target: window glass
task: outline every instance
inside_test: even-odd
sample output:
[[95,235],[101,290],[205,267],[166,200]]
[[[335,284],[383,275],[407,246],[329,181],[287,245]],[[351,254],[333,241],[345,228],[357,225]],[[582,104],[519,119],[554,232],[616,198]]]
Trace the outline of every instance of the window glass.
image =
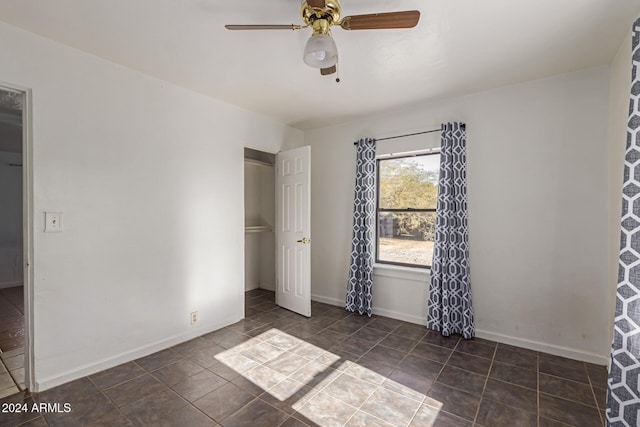
[[440,155],[436,153],[426,155],[378,160],[377,249],[375,262],[395,264],[427,268],[431,266],[435,233],[438,176]]

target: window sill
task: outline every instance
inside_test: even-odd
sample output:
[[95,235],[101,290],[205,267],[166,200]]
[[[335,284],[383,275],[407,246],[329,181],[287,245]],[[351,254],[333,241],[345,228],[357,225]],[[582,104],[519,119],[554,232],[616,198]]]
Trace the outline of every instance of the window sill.
[[373,274],[376,276],[381,276],[422,282],[427,282],[430,276],[430,269],[415,268],[388,264],[378,264],[374,264],[374,269]]

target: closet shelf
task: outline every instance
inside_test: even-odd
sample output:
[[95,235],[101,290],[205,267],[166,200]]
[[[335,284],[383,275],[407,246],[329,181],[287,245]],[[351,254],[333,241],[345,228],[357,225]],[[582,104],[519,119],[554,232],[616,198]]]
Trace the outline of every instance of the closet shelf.
[[265,225],[257,225],[255,226],[245,226],[245,233],[255,233],[266,232],[270,232],[272,231],[272,227]]
[[244,161],[247,164],[260,166],[269,167],[273,167],[274,165],[270,163],[265,162],[253,159],[245,158]]

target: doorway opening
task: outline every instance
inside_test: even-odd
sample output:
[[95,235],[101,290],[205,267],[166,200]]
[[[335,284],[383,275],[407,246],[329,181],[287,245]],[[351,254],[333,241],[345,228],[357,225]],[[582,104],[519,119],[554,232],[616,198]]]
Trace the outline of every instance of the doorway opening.
[[273,309],[278,306],[307,317],[311,316],[310,255],[310,199],[310,168],[311,154],[309,145],[272,154],[245,147],[244,187],[245,213],[245,318],[254,314],[256,309]]
[[270,303],[275,305],[274,296],[276,276],[275,265],[275,173],[274,169],[276,156],[274,154],[248,148],[244,148],[244,196],[245,232],[245,317],[249,316],[257,309],[253,307],[262,303]]
[[0,203],[4,206],[0,211],[0,398],[5,397],[27,388],[25,369],[25,298],[24,255],[25,251],[24,226],[23,222],[25,205],[24,164],[24,142],[25,136],[24,125],[26,92],[0,87]]

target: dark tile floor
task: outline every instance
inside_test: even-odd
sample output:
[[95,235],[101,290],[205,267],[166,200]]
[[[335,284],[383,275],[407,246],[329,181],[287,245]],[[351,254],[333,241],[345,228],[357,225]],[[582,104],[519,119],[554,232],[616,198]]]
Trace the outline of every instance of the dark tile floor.
[[16,286],[14,287],[0,289],[0,352],[6,352],[24,347],[24,315],[23,294],[24,296],[23,286]]
[[25,361],[24,352],[24,348],[19,348],[6,353],[0,353],[0,398],[2,398],[13,394],[21,390],[25,390],[25,370],[24,365]]
[[32,396],[22,392],[0,402],[26,402],[71,403],[72,411],[68,413],[1,414],[0,425],[63,426],[83,425],[94,426],[144,425],[153,426],[250,426],[254,427],[343,426],[412,426],[429,427],[476,426],[491,427],[546,426],[602,426],[607,371],[603,367],[478,339],[467,341],[454,337],[444,338],[417,325],[377,316],[369,318],[351,314],[341,308],[313,302],[311,318],[307,319],[275,306],[271,292],[255,289],[247,294],[245,320],[177,346]]
[[24,323],[23,286],[15,286],[15,287],[0,289],[0,398],[13,394],[20,390],[24,390]]

